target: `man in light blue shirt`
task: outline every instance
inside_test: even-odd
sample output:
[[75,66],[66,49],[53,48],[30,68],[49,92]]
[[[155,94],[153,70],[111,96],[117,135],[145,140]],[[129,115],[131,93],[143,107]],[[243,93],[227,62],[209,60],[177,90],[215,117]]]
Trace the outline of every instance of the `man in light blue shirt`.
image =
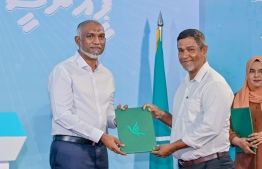
[[[102,25],[96,21],[88,20],[79,24],[77,28],[77,36],[75,36],[75,41],[79,48],[77,52],[73,56],[57,65],[51,73],[49,77],[48,89],[49,89],[52,114],[52,132],[53,140],[50,152],[50,164],[52,169],[84,169],[88,168],[93,169],[97,168],[104,169],[108,169],[108,161],[107,148],[118,154],[125,155],[118,147],[125,146],[115,137],[107,134],[107,128],[115,128],[114,94],[115,86],[113,76],[110,71],[106,68],[98,61],[98,57],[103,53],[106,41],[104,30]],[[118,108],[122,107],[119,104]]]
[[160,157],[166,157],[171,154],[178,159],[179,164],[179,168],[188,169],[233,169],[234,167],[233,163],[228,153],[230,145],[229,138],[229,128],[230,110],[234,95],[231,89],[223,77],[213,69],[209,65],[206,58],[208,47],[206,44],[204,35],[199,30],[193,29],[188,29],[181,32],[177,38],[178,56],[180,62],[183,67],[188,73],[176,92],[174,99],[172,115],[157,108],[157,106],[150,104],[145,104],[144,107],[149,106],[154,117],[162,121],[169,126],[172,127],[170,144],[165,144],[155,147],[152,153]]

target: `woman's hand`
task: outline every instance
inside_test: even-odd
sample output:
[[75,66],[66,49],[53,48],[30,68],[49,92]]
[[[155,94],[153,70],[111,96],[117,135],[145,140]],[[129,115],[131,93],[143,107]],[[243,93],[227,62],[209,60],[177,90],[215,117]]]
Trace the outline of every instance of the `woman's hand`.
[[244,150],[245,153],[250,154],[257,154],[251,150],[250,147],[257,148],[255,145],[251,144],[249,140],[251,138],[244,138],[234,137],[232,141],[233,145],[239,146],[240,148]]
[[258,147],[258,144],[259,146],[262,142],[262,131],[261,131],[257,133],[254,133],[250,135],[249,136],[248,140],[249,140],[251,144],[257,147]]

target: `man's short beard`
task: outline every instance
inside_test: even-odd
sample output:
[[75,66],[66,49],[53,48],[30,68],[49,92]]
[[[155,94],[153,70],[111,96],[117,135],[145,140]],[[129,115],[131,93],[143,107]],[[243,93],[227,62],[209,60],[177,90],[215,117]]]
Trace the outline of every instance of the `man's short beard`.
[[86,52],[83,51],[82,47],[80,47],[80,51],[90,58],[95,60],[96,58],[97,60],[100,55],[98,55],[94,54],[96,55]]
[[192,66],[192,67],[185,69],[187,68],[183,68],[187,71],[190,72],[194,70],[195,68],[195,66]]

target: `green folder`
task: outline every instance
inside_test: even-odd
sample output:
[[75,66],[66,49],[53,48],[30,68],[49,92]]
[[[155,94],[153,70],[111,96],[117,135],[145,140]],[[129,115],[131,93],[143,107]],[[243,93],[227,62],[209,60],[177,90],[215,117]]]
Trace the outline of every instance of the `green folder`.
[[[248,138],[249,135],[253,133],[254,133],[252,121],[252,117],[249,106],[244,108],[232,108],[231,111],[231,117],[232,125],[234,132],[240,136],[242,138]],[[240,147],[236,146],[235,150],[237,153],[240,152],[245,152]],[[252,151],[256,152],[256,150],[255,148],[251,148]]]
[[121,147],[120,149],[127,154],[145,152],[151,152],[154,146],[155,148],[156,144],[156,139],[151,112],[147,110],[143,110],[142,108],[129,108],[125,110],[117,109],[115,110],[116,114],[116,119],[118,131],[118,136],[121,142],[125,144],[125,147]]

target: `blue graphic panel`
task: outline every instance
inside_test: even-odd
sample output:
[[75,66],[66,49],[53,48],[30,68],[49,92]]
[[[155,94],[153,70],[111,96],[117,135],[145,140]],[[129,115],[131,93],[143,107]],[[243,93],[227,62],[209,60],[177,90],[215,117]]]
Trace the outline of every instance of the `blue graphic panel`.
[[12,112],[0,112],[0,137],[13,137],[26,136],[25,130],[24,130],[18,117],[16,113]]

